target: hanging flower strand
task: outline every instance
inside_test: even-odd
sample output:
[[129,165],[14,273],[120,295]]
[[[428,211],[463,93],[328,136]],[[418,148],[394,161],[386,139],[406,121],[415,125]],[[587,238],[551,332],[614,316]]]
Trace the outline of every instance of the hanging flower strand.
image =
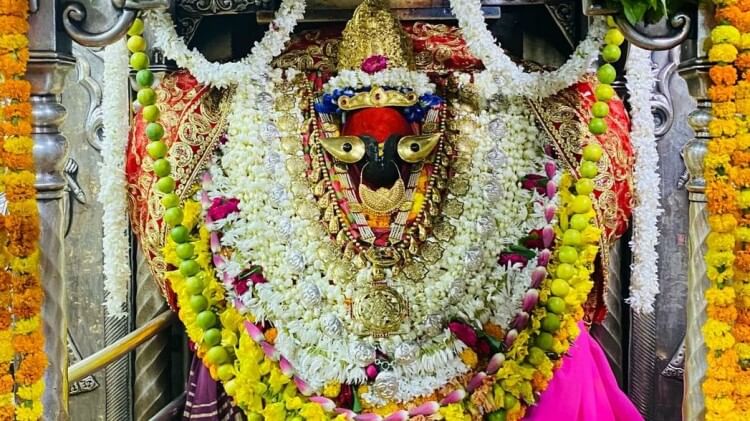
[[0,21],[7,24],[0,26],[0,109],[0,184],[5,203],[0,208],[4,215],[0,220],[3,224],[0,263],[3,267],[0,291],[0,304],[4,309],[11,308],[11,313],[0,313],[0,418],[33,421],[41,418],[43,410],[41,398],[44,388],[43,375],[47,365],[41,319],[41,308],[44,294],[40,283],[39,250],[40,222],[36,201],[35,176],[32,151],[31,126],[30,84],[23,79],[28,58],[28,2],[24,0],[7,0],[0,3]]

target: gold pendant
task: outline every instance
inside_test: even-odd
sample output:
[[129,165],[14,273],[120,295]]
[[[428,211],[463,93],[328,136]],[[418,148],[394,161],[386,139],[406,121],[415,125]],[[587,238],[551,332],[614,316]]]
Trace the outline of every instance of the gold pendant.
[[354,293],[352,312],[353,317],[363,325],[366,330],[365,334],[369,334],[377,336],[384,336],[398,331],[401,324],[408,316],[408,303],[396,290],[383,283],[376,283],[365,287]]

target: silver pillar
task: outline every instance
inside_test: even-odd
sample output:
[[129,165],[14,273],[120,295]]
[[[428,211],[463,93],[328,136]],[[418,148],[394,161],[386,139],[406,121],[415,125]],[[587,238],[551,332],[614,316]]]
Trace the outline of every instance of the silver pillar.
[[30,59],[26,78],[31,82],[32,130],[37,178],[38,203],[41,219],[42,282],[45,294],[45,300],[42,312],[44,322],[45,348],[49,363],[45,376],[46,389],[42,398],[44,409],[43,420],[68,420],[67,396],[68,392],[67,369],[68,363],[67,340],[67,298],[63,270],[63,235],[63,197],[66,181],[62,172],[67,152],[67,140],[58,130],[67,113],[60,102],[66,74],[73,66],[75,61],[71,54],[71,41],[56,25],[60,12],[60,1],[39,2],[38,7],[30,17]]
[[686,345],[683,410],[683,419],[687,421],[703,420],[705,416],[705,404],[701,386],[707,371],[706,355],[707,351],[701,329],[706,320],[706,306],[705,293],[709,286],[704,259],[705,244],[709,231],[705,194],[705,181],[703,177],[703,159],[707,151],[708,132],[707,127],[711,118],[710,103],[705,97],[709,85],[708,76],[709,63],[699,59],[693,59],[681,67],[680,72],[687,82],[690,94],[698,99],[698,108],[689,115],[688,122],[695,132],[695,137],[686,144],[682,154],[690,177],[686,185],[689,195],[688,278]]

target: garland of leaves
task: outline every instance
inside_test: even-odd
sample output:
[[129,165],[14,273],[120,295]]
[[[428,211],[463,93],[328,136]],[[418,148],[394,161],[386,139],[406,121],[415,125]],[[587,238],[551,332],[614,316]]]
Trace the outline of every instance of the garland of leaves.
[[28,2],[24,0],[0,0],[0,190],[7,202],[0,213],[0,275],[0,312],[0,418],[32,421],[40,419],[43,410],[41,398],[44,388],[43,374],[47,365],[41,319],[41,308],[44,294],[40,283],[39,248],[40,222],[36,200],[35,175],[32,151],[31,124],[30,83],[23,80],[28,59]]

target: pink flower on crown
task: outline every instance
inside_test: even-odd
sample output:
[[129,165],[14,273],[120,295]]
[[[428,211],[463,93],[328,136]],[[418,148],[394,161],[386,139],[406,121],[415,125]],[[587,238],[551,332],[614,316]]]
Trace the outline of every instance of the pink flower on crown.
[[388,60],[386,56],[380,55],[374,55],[362,61],[361,70],[369,74],[373,74],[382,70],[386,69],[388,66]]

